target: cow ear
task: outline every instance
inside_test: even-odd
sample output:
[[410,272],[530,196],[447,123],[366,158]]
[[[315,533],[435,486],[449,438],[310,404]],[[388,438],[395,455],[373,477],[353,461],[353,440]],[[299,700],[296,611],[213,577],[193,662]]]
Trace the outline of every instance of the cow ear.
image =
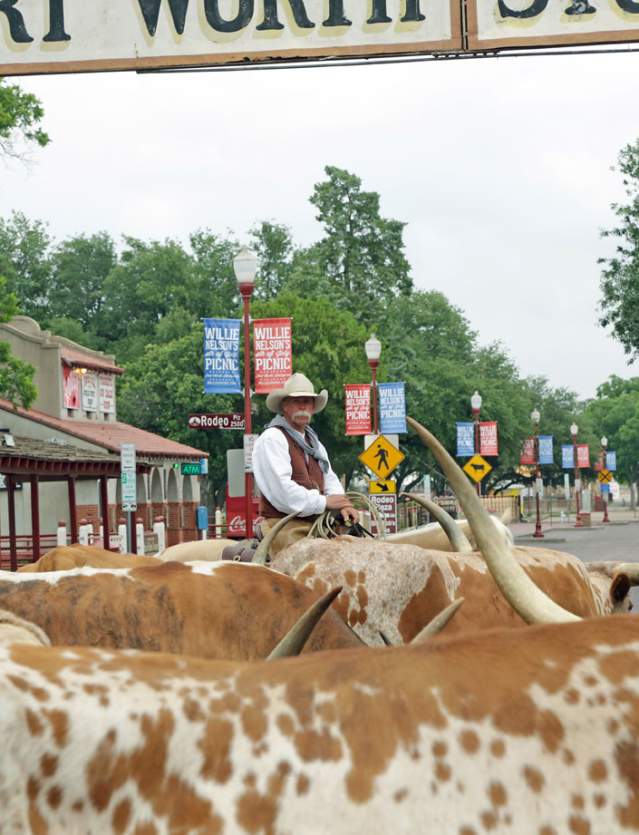
[[618,603],[625,600],[630,590],[631,582],[628,575],[624,573],[617,573],[613,579],[610,588],[610,597],[613,602]]

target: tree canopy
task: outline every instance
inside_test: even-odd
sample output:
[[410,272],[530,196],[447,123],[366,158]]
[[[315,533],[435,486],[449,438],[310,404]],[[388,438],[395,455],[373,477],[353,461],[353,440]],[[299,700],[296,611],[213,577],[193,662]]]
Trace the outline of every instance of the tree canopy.
[[41,103],[34,95],[23,91],[18,85],[9,83],[5,78],[0,78],[0,156],[19,157],[23,156],[23,148],[32,144],[42,147],[46,146],[50,141],[48,136],[41,126],[44,113]]

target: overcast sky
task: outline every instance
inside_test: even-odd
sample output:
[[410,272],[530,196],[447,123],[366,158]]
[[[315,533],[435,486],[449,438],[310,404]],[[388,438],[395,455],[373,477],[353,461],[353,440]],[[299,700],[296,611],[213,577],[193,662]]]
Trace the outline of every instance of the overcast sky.
[[395,65],[153,75],[117,74],[23,78],[20,83],[43,100],[51,146],[34,154],[31,168],[14,164],[0,168],[0,216],[15,209],[48,222],[55,238],[101,230],[153,239],[182,238],[201,226],[244,237],[254,222],[267,218],[290,225],[297,243],[310,243],[322,234],[308,199],[326,164],[341,166],[360,176],[366,189],[380,192],[383,214],[407,222],[405,241],[416,287],[440,290],[463,309],[483,343],[501,339],[524,374],[540,374],[589,398],[611,372],[628,377],[639,371],[627,366],[622,349],[597,325],[600,271],[596,259],[611,249],[598,233],[614,221],[609,204],[624,197],[619,174],[612,170],[621,147],[639,138],[639,55],[629,54],[464,60]]

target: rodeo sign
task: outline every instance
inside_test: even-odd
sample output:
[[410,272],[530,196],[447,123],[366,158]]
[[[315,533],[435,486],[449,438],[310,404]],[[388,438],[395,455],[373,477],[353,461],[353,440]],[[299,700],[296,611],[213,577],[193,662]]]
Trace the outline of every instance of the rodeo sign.
[[639,0],[481,0],[0,0],[0,76],[12,75],[204,66],[280,60],[297,60],[484,51],[514,47],[639,41]]

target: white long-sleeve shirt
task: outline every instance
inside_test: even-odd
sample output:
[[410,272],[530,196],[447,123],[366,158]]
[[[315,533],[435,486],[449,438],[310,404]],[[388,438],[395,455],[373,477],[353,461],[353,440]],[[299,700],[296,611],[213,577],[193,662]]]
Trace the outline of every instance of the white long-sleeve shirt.
[[[341,483],[330,466],[328,472],[324,474],[324,496],[316,489],[309,490],[292,480],[292,467],[287,439],[282,431],[275,427],[271,427],[261,434],[255,443],[253,451],[253,469],[256,482],[261,493],[276,509],[285,514],[296,513],[301,517],[321,514],[326,508],[326,495],[344,494],[344,490]],[[326,455],[326,449],[320,444],[320,450]]]

